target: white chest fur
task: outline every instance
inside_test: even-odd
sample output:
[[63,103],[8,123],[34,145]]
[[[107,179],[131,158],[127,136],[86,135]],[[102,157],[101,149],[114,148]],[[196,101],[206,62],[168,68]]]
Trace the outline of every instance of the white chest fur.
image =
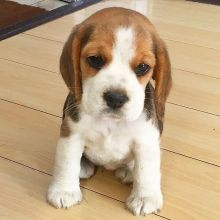
[[85,141],[85,153],[89,158],[91,160],[95,163],[102,165],[109,169],[115,169],[129,158],[130,158],[130,149],[132,142],[132,138],[127,129],[125,125],[119,125],[106,122],[106,124],[102,123],[101,126],[97,124],[91,128],[94,128],[88,132],[84,137]]
[[79,133],[82,140],[84,142],[85,148],[84,152],[89,159],[94,163],[98,165],[102,165],[109,169],[115,169],[125,163],[132,159],[132,148],[135,140],[139,139],[142,140],[146,138],[150,128],[152,131],[152,126],[148,126],[149,122],[146,121],[144,113],[136,120],[132,122],[119,122],[108,119],[95,118],[85,114],[81,114],[81,120],[77,123],[70,121],[71,130],[75,133]]

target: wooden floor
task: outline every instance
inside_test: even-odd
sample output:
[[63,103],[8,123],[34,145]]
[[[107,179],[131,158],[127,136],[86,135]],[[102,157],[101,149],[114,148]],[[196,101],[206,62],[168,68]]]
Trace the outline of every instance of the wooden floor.
[[[0,220],[67,220],[72,219],[77,220],[108,220],[117,219],[127,220],[143,218],[151,220],[173,219],[220,220],[220,7],[188,2],[181,0],[113,0],[105,1],[85,9],[6,40],[0,43]],[[128,7],[138,10],[148,15],[167,44],[171,57],[174,82],[174,86],[167,105],[165,129],[162,139],[162,185],[165,201],[164,207],[160,213],[143,217],[135,217],[125,209],[124,202],[130,191],[130,187],[120,184],[114,177],[112,173],[100,169],[92,179],[81,182],[84,198],[82,204],[67,210],[57,210],[46,203],[45,196],[51,176],[55,147],[59,132],[61,110],[67,91],[59,74],[58,62],[62,47],[73,25],[79,22],[100,8],[107,7],[113,5]]]

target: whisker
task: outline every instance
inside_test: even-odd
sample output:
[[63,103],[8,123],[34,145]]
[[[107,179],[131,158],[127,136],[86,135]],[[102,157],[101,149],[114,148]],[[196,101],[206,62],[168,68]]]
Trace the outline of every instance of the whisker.
[[62,111],[67,112],[75,108],[78,108],[79,107],[77,103],[74,103],[72,104],[68,106],[66,107],[68,108],[66,108]]

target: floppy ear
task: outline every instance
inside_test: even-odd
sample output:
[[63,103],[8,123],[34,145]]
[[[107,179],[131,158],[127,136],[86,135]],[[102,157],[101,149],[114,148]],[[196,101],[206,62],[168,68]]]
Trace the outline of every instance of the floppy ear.
[[80,65],[80,58],[81,44],[80,39],[81,39],[79,31],[79,26],[76,26],[73,30],[64,46],[60,59],[60,71],[63,78],[70,92],[74,97],[75,98],[77,103],[81,102],[82,88],[82,83]]
[[155,52],[156,60],[156,64],[154,68],[153,77],[155,81],[155,101],[156,111],[160,133],[162,133],[163,127],[163,122],[165,110],[165,103],[170,91],[172,84],[171,71],[171,67],[168,53],[165,45],[163,41],[157,36],[154,39]]

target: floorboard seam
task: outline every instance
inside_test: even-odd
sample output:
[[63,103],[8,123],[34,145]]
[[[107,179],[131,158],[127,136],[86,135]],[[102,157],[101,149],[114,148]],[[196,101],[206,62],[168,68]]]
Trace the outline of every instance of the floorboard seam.
[[54,114],[43,111],[35,108],[24,105],[11,101],[1,98],[0,99],[0,100],[10,103],[16,105],[26,108],[30,109],[34,111],[40,112],[48,115],[53,116],[57,118],[61,118],[63,117]]
[[190,107],[175,103],[171,102],[172,101],[167,101],[168,104],[169,102],[169,104],[181,107],[189,109],[203,113],[215,116],[219,117],[220,115],[218,114],[213,113],[209,112],[208,112],[194,108]]
[[[172,40],[174,39],[169,39],[165,37],[162,37],[163,40],[177,42],[175,43],[180,43],[192,46],[196,46],[208,49],[216,51],[219,51],[220,53],[220,50],[219,49],[215,49],[215,48],[202,45],[190,43],[182,41]],[[162,32],[161,35],[163,35]]]
[[177,152],[170,150],[165,147],[161,147],[162,150],[167,151],[171,153],[179,155],[190,159],[195,160],[200,162],[205,163],[212,166],[219,167],[220,169],[220,165],[216,164],[203,160],[193,157],[187,155]]
[[41,70],[46,71],[50,73],[54,73],[59,74],[59,72],[54,72],[56,71],[49,70],[35,66],[30,65],[28,64],[22,63],[12,60],[5,58],[0,57],[0,60],[3,60],[15,63],[21,65],[25,66],[30,67]]
[[[53,39],[50,39],[45,37],[39,36],[32,34],[24,32],[24,33],[21,34],[24,35],[25,35],[34,37],[42,39],[49,41],[50,41],[63,44],[65,43],[65,41],[61,41]],[[69,35],[71,32],[70,30]],[[29,29],[28,31],[30,31]]]
[[[48,176],[52,176],[53,175],[48,173],[37,169],[24,164],[10,159],[6,157],[0,156],[0,158],[11,162],[21,166],[37,172],[41,174],[44,174]],[[93,192],[100,195],[111,199],[124,204],[125,202],[116,198],[114,198],[110,196],[99,192],[84,186],[80,186],[80,187],[92,192]],[[162,218],[169,220],[171,220],[171,219],[155,213],[152,214]]]

